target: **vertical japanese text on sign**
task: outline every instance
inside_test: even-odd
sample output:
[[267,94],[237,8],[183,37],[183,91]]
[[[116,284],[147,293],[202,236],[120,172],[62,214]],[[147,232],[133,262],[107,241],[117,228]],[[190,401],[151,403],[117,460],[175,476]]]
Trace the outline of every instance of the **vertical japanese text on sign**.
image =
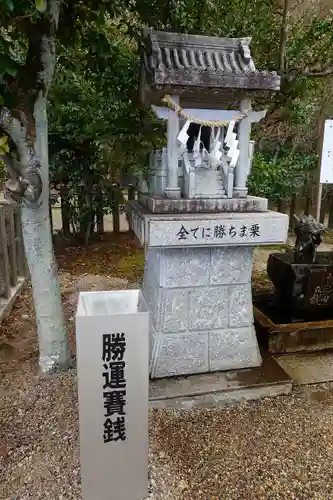
[[112,334],[104,334],[102,340],[103,344],[102,349],[103,371],[102,375],[103,379],[104,421],[104,426],[103,439],[105,443],[116,441],[126,441],[126,376],[125,378],[126,367],[124,357],[126,349],[126,339],[124,333],[114,333]]

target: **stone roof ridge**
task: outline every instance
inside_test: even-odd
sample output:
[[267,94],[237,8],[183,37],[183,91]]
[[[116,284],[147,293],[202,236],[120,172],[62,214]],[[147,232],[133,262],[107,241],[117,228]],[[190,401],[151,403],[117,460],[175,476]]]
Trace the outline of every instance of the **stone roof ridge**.
[[179,94],[183,106],[196,102],[196,106],[207,107],[207,106],[220,108],[222,102],[227,104],[236,103],[245,96],[266,100],[271,92],[279,91],[281,78],[275,71],[261,71],[257,70],[251,55],[250,45],[252,37],[232,38],[222,38],[207,36],[157,31],[150,29],[146,29],[144,34],[145,46],[142,52],[142,60],[140,72],[140,89],[141,101],[147,104],[158,103],[162,97],[168,94]]
[[147,28],[144,35],[149,39],[151,46],[151,54],[145,54],[145,62],[147,69],[154,70],[160,70],[164,68],[187,71],[191,70],[212,72],[241,75],[259,73],[264,76],[269,74],[273,76],[277,76],[277,72],[259,71],[257,70],[251,56],[250,45],[252,37],[232,38],[220,38],[207,36],[156,31]]

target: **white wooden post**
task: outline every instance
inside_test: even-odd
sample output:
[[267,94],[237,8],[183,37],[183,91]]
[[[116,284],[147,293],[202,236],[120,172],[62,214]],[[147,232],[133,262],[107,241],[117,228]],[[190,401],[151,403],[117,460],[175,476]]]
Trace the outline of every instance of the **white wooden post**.
[[[168,162],[168,175],[167,186],[165,190],[165,193],[168,198],[175,198],[179,199],[181,196],[181,190],[178,184],[178,144],[177,139],[179,132],[179,117],[177,113],[172,111],[168,116],[167,129],[167,134]],[[179,103],[179,96],[173,96],[174,102]]]
[[[238,133],[239,147],[240,152],[238,161],[235,170],[234,197],[243,198],[247,196],[247,191],[246,183],[248,174],[250,171],[250,144],[251,122],[251,118],[248,116],[241,120]],[[249,113],[251,110],[251,100],[245,99],[240,102],[240,109],[241,113]]]
[[322,196],[323,184],[320,183],[318,187],[318,197],[316,211],[316,218],[318,222],[320,222],[321,208],[322,200]]

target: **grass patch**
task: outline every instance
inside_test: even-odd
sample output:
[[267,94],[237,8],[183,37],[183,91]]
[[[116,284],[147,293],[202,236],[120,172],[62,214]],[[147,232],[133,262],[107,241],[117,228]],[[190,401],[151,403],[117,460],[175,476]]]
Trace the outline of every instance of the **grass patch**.
[[286,244],[274,244],[276,245],[261,246],[257,248],[259,248],[272,251],[286,251],[291,250],[294,248],[290,245]]
[[120,276],[130,280],[133,279],[138,279],[142,277],[144,269],[145,259],[143,250],[137,249],[136,251],[130,254],[124,256],[118,261],[117,268],[117,272]]
[[263,271],[253,271],[252,276],[252,287],[254,290],[262,292],[263,291],[272,291],[274,287],[267,274],[266,270],[261,270]]

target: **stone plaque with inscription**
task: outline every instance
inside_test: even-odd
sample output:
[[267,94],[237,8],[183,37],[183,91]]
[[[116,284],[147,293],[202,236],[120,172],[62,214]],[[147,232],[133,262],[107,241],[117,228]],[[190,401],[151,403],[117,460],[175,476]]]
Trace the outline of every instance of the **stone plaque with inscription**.
[[138,211],[145,222],[141,226],[141,230],[139,234],[140,240],[150,247],[177,247],[200,246],[223,246],[227,245],[244,246],[253,246],[265,244],[284,243],[288,227],[288,215],[268,212],[244,213],[198,214],[163,215],[151,214],[147,215],[140,210],[140,205],[135,205],[134,218],[139,218]]

